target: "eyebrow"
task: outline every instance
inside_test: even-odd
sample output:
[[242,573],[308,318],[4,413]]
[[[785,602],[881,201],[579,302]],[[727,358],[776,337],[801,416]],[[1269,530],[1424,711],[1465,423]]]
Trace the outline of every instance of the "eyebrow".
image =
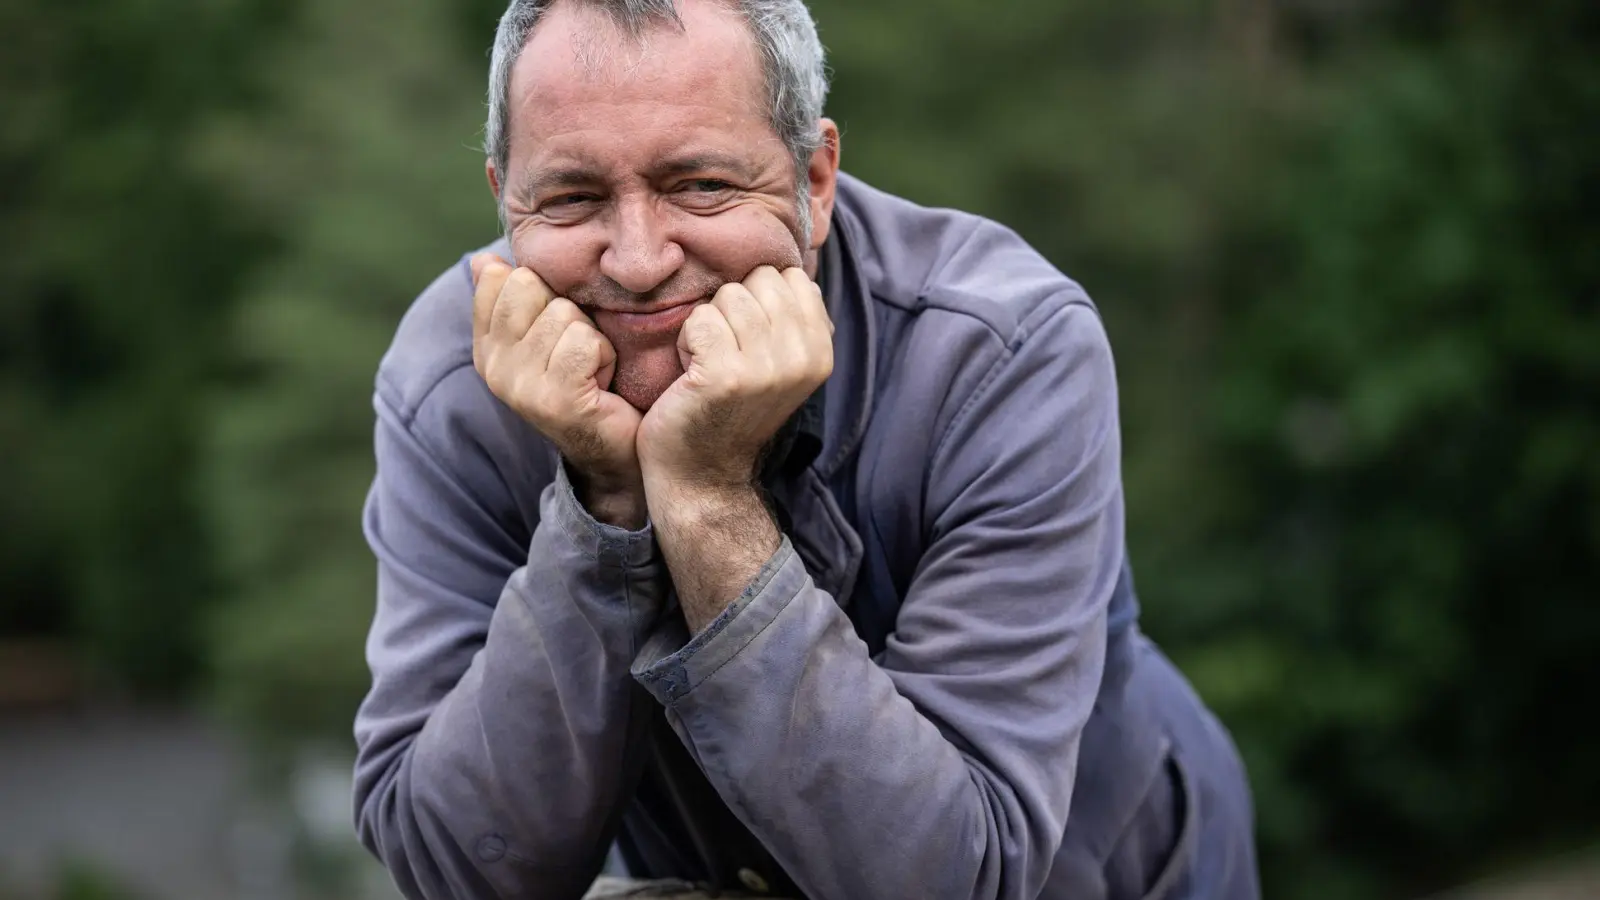
[[697,172],[722,170],[729,172],[744,180],[752,180],[754,173],[746,160],[733,155],[709,151],[669,160],[657,168],[657,175],[661,177],[690,174]]
[[530,202],[542,193],[558,188],[592,187],[601,180],[594,170],[580,167],[544,170],[531,173],[520,182],[517,197],[524,202]]
[[[519,183],[517,196],[521,201],[530,203],[543,193],[562,188],[587,188],[596,186],[604,180],[597,169],[579,164],[532,172]],[[668,160],[654,168],[653,177],[664,178],[710,171],[726,171],[745,181],[754,179],[754,171],[746,160],[734,155],[711,151],[706,151]]]

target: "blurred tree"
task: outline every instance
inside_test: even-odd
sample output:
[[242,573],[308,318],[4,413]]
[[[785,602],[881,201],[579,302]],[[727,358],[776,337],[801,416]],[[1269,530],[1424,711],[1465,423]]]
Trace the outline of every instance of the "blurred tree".
[[[1564,0],[1511,14],[1485,2],[1131,1],[1120,3],[817,0],[816,9],[837,76],[831,111],[843,124],[845,168],[918,201],[971,208],[1012,225],[1087,286],[1107,316],[1122,375],[1130,536],[1150,630],[1179,659],[1238,735],[1256,784],[1269,896],[1383,898],[1439,885],[1514,854],[1595,834],[1597,725],[1567,704],[1600,685],[1588,651],[1600,637],[1592,596],[1600,545],[1597,409],[1597,73],[1593,5]],[[329,1],[308,12],[297,38],[264,68],[280,112],[215,122],[194,152],[229,185],[237,215],[284,237],[283,254],[249,281],[226,326],[237,364],[211,408],[204,492],[233,600],[213,623],[220,695],[228,706],[269,733],[346,735],[367,678],[360,647],[372,611],[373,564],[356,527],[371,468],[371,385],[376,363],[405,304],[440,270],[496,233],[477,149],[488,32],[502,4]]]
[[224,570],[235,598],[212,624],[219,699],[232,713],[278,737],[329,735],[345,739],[368,677],[362,647],[375,596],[374,564],[359,531],[359,511],[372,474],[372,389],[377,363],[401,314],[417,293],[463,252],[493,240],[498,230],[479,148],[485,63],[461,50],[451,9],[426,0],[384,3],[381,12],[360,0],[330,0],[309,7],[294,43],[268,62],[268,79],[282,111],[219,122],[207,138],[205,156],[234,188],[238,203],[285,235],[283,253],[248,285],[227,330],[238,363],[229,387],[213,398],[207,476],[210,520],[222,543]]
[[250,265],[270,247],[269,237],[232,214],[194,169],[189,150],[197,122],[214,109],[252,103],[250,59],[283,20],[288,5],[251,0],[211,3],[174,1],[63,5],[19,0],[0,9],[0,93],[6,98],[7,122],[0,143],[0,472],[0,633],[71,635],[101,669],[138,689],[180,688],[199,662],[195,617],[216,595],[210,542],[199,522],[194,486],[199,391],[226,352],[219,327]]
[[1198,510],[1205,529],[1155,582],[1149,627],[1169,642],[1237,731],[1250,759],[1275,883],[1321,875],[1321,896],[1373,897],[1420,889],[1595,836],[1600,779],[1593,765],[1600,723],[1577,709],[1600,684],[1600,606],[1592,603],[1600,558],[1600,129],[1600,64],[1591,47],[1600,27],[1594,4],[1555,3],[1503,15],[1467,3],[1385,9],[1317,34],[1327,62],[1309,68],[1325,89],[1298,113],[1301,149],[1261,183],[1266,198],[1225,254],[1223,309],[1205,466],[1197,472],[1224,501]]

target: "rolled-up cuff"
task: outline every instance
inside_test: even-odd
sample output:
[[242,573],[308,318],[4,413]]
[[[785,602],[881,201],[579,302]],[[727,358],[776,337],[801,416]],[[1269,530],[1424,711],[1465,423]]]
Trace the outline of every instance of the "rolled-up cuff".
[[563,461],[558,464],[555,479],[547,488],[541,499],[541,514],[545,521],[552,522],[586,555],[603,565],[636,568],[655,564],[659,554],[652,525],[648,520],[641,529],[633,531],[599,522],[578,502]]
[[779,547],[737,599],[692,639],[681,616],[667,616],[661,621],[636,656],[632,669],[635,679],[665,705],[673,705],[737,655],[781,613],[810,576],[786,535]]

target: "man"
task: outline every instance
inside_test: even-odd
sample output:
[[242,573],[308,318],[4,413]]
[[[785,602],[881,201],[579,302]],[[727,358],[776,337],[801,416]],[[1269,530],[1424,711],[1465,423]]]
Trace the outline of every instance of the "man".
[[378,606],[367,651],[374,683],[356,721],[359,833],[409,897],[581,897],[616,844],[631,874],[778,896],[822,898],[1254,898],[1256,891],[1247,782],[1229,739],[1168,662],[1141,636],[1124,544],[1115,381],[1106,335],[1086,294],[1005,228],[969,215],[916,207],[839,173],[840,132],[821,112],[826,87],[822,51],[802,0],[518,0],[501,19],[491,66],[486,168],[508,238],[441,275],[407,314],[377,376],[377,469],[364,526],[380,562]]

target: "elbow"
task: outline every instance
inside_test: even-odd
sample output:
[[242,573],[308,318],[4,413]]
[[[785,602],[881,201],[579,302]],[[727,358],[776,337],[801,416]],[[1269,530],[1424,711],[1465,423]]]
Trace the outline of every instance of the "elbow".
[[409,746],[371,779],[358,779],[355,795],[356,829],[361,842],[383,865],[406,900],[485,900],[506,896],[581,896],[587,886],[588,861],[539,864],[548,854],[514,844],[486,790],[462,782],[464,774],[449,761],[416,752],[416,746]]
[[399,771],[384,774],[377,784],[364,784],[358,779],[354,795],[355,823],[357,837],[366,850],[392,871],[398,858],[403,857],[403,843],[398,835],[402,832]]
[[964,861],[963,872],[948,881],[952,888],[949,896],[963,900],[1032,900],[1042,890],[1061,844],[1064,823],[1056,823],[1020,802],[1012,790],[975,773],[972,780],[979,798],[956,833],[960,835],[960,848],[948,858]]
[[354,796],[356,832],[360,842],[387,870],[400,893],[409,900],[431,900],[432,896],[426,888],[430,880],[420,877],[419,864],[427,865],[417,848],[423,844],[410,801],[410,792],[405,789],[404,778],[407,769],[405,757],[401,757],[389,771],[370,781],[358,777]]
[[428,802],[428,791],[415,789],[416,772],[408,746],[387,768],[374,776],[357,779],[354,797],[356,833],[362,845],[385,867],[399,892],[409,900],[453,900],[459,898],[496,896],[470,864],[470,848],[460,848],[436,804]]

